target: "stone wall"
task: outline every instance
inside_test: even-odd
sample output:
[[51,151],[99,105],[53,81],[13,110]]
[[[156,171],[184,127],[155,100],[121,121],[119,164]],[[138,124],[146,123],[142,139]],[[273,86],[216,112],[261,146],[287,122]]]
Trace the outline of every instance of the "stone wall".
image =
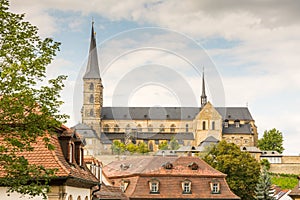
[[300,161],[300,156],[283,156],[282,159],[282,163],[298,163],[299,165]]
[[272,164],[270,165],[270,169],[269,171],[273,173],[291,174],[293,174],[300,175],[300,163],[275,163],[277,164]]

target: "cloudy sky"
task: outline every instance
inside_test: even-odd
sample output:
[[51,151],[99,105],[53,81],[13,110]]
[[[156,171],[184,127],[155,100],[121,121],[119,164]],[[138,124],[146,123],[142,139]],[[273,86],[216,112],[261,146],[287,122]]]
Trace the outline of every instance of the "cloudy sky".
[[109,1],[95,0],[84,1],[80,0],[24,0],[11,0],[11,11],[19,13],[26,13],[26,19],[39,28],[39,34],[43,37],[51,37],[62,43],[61,50],[47,71],[49,78],[62,74],[69,75],[62,96],[65,103],[61,111],[71,116],[67,125],[72,126],[80,121],[81,93],[81,79],[87,61],[91,24],[93,18],[96,34],[101,74],[104,87],[104,105],[143,106],[199,106],[201,90],[201,75],[204,68],[207,85],[208,99],[216,106],[248,106],[257,126],[261,137],[264,130],[276,128],[283,132],[285,154],[299,155],[300,127],[300,49],[300,1],[260,0],[245,1],[233,0],[222,1],[202,0],[173,1],[141,0],[113,0]]

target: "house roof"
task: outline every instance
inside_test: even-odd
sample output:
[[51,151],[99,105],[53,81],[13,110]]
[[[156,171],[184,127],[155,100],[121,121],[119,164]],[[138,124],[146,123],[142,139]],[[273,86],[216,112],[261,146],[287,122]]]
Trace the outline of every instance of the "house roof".
[[[49,136],[50,142],[55,148],[54,150],[49,150],[46,146],[43,140],[43,137],[38,137],[35,143],[31,143],[31,144],[35,151],[27,151],[18,153],[19,156],[23,156],[27,159],[30,164],[41,165],[48,169],[57,169],[56,174],[55,172],[56,177],[51,180],[60,179],[72,179],[81,180],[78,182],[84,182],[86,186],[83,187],[88,187],[91,185],[97,184],[97,180],[89,170],[84,166],[79,166],[75,163],[70,164],[66,160],[63,154],[61,145],[58,138],[56,134],[52,134],[54,135]],[[61,128],[64,132],[57,134],[63,137],[70,136],[79,137],[74,132],[64,126]],[[5,171],[0,170],[0,176],[3,177],[6,175]]]
[[[151,175],[149,174],[158,175],[168,175],[172,174],[174,175],[178,174],[185,175],[204,176],[225,177],[226,175],[216,170],[199,158],[187,156],[188,157],[163,157],[156,156],[152,157],[142,157],[134,159],[128,160],[114,161],[103,168],[104,172],[109,178],[125,176],[134,176],[138,174],[141,175]],[[199,166],[199,170],[189,170],[188,165],[193,162],[197,163]],[[168,171],[162,166],[167,163],[173,163],[174,168]]]
[[[131,120],[129,119],[136,120],[177,120],[193,120],[200,111],[201,108],[197,107],[103,107],[101,111],[101,118],[104,120]],[[253,120],[248,108],[246,107],[214,107],[219,113],[223,119],[234,120],[238,119],[241,120]]]
[[120,187],[110,186],[102,183],[100,191],[94,193],[94,198],[92,199],[107,199],[112,200],[110,199],[119,200],[126,200],[128,199],[125,194],[121,191]]
[[[121,181],[127,181],[129,184],[125,191],[126,195],[131,199],[241,199],[231,192],[225,180],[226,175],[216,170],[200,159],[196,157],[162,157],[158,156],[156,157],[142,157],[137,159],[117,161],[111,163],[104,167],[104,172],[115,184],[115,186],[119,186]],[[181,183],[186,180],[192,181],[192,194],[183,194],[182,192]],[[221,194],[211,194],[210,184],[212,180],[218,181],[221,185]],[[150,194],[149,183],[152,180],[159,181],[159,194]],[[195,164],[198,168],[194,169],[190,168]]]
[[[300,180],[299,181],[299,182],[292,190],[289,194],[289,196],[294,197],[300,197],[300,190],[299,183],[300,185]],[[300,176],[299,178],[298,176],[298,179],[300,179]]]
[[228,127],[223,126],[222,133],[225,134],[253,134],[251,127],[251,125],[249,124],[240,124],[237,128],[235,124],[229,124]]

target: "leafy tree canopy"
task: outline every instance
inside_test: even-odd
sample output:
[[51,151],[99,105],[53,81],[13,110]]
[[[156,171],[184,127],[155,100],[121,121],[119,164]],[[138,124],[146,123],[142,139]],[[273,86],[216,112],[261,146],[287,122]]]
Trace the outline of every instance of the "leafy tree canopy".
[[226,179],[229,186],[234,193],[243,199],[247,199],[249,200],[254,199],[254,193],[255,189],[260,173],[260,164],[248,153],[241,151],[239,147],[232,143],[227,143],[226,141],[222,141],[215,145],[214,145],[204,157],[203,159],[209,164],[216,169],[228,175],[227,176]]
[[46,193],[48,188],[47,183],[55,170],[48,170],[40,166],[31,165],[24,157],[19,157],[17,152],[33,150],[31,144],[36,141],[36,137],[43,137],[46,145],[51,148],[50,141],[46,134],[46,130],[51,134],[53,129],[59,127],[66,118],[66,115],[59,114],[59,108],[62,103],[59,99],[59,93],[63,87],[62,81],[67,77],[61,76],[47,81],[46,74],[46,66],[50,64],[59,49],[59,43],[49,38],[42,39],[38,35],[38,29],[34,26],[24,20],[24,14],[15,14],[9,11],[9,0],[0,0],[0,136],[1,140],[0,147],[0,162],[7,175],[0,180],[0,184],[3,184],[9,187],[9,191],[16,191],[24,194],[37,195]]
[[281,153],[284,151],[283,144],[283,137],[281,132],[279,131],[274,128],[268,131],[264,131],[263,137],[262,138],[258,140],[258,147],[262,150],[267,150],[276,151],[280,153]]
[[175,138],[176,137],[172,137],[170,141],[170,144],[169,145],[171,150],[175,150],[179,149],[180,146],[178,142]]

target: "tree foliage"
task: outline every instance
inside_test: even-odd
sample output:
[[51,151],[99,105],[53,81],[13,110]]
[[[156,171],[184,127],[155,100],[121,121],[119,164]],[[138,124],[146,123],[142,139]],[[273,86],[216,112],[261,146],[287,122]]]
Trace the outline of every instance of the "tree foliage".
[[266,168],[263,168],[262,174],[260,175],[259,182],[257,184],[255,192],[255,198],[258,200],[273,200],[277,199],[273,196],[274,194],[274,192],[272,190],[271,185],[272,187],[271,179],[268,173]]
[[0,147],[0,162],[7,175],[0,180],[0,184],[3,184],[9,187],[9,191],[16,191],[23,194],[38,195],[40,194],[45,195],[48,189],[47,184],[54,171],[45,169],[41,166],[30,165],[24,157],[18,156],[18,152],[33,150],[31,144],[36,141],[36,137],[43,137],[45,143],[49,148],[53,148],[49,142],[50,141],[46,134],[46,130],[51,134],[55,128],[60,126],[67,116],[59,114],[59,108],[62,103],[59,99],[59,93],[63,87],[62,81],[67,77],[61,76],[51,80],[46,85],[46,66],[50,64],[59,49],[59,43],[55,42],[49,38],[41,39],[38,35],[38,29],[34,26],[24,20],[24,14],[14,14],[8,10],[9,6],[8,0],[0,0],[0,136],[1,140]]
[[126,148],[125,144],[117,140],[116,140],[114,141],[113,142],[113,143],[111,147],[114,154],[115,153],[119,155],[125,151],[126,149]]
[[142,154],[148,153],[150,151],[146,143],[142,142],[141,141],[138,145],[138,152]]
[[158,149],[161,150],[168,150],[169,149],[168,144],[168,142],[166,141],[161,142],[158,146]]
[[178,141],[174,138],[176,137],[172,137],[170,141],[169,147],[171,150],[175,150],[179,149],[179,146],[180,148]]
[[263,137],[262,138],[258,140],[258,147],[262,150],[267,150],[276,151],[280,153],[281,153],[284,151],[283,144],[283,137],[281,132],[279,131],[274,128],[268,131],[264,131]]
[[226,179],[229,186],[234,193],[243,199],[247,199],[249,200],[254,199],[254,193],[255,189],[260,173],[260,164],[248,153],[241,151],[239,147],[232,143],[227,143],[226,141],[222,141],[215,145],[214,145],[203,159],[209,164],[216,169],[228,175],[227,176]]

